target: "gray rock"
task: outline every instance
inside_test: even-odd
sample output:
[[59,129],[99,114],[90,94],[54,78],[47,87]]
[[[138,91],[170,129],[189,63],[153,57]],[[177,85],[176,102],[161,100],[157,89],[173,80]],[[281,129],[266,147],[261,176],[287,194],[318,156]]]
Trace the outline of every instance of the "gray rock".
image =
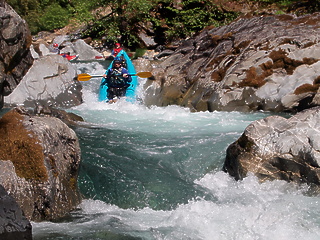
[[5,103],[10,106],[23,105],[27,107],[35,107],[38,105],[44,105],[56,107],[62,107],[66,108],[78,105],[82,103],[82,85],[74,78],[77,76],[75,67],[73,65],[60,55],[55,54],[42,57],[36,60],[33,66],[25,76],[17,88],[7,97],[5,97]]
[[288,119],[278,116],[271,116],[254,122],[248,126],[242,136],[235,142],[228,147],[224,168],[229,174],[239,180],[247,176],[249,172],[255,174],[261,181],[278,179],[300,183],[314,184],[320,187],[320,146],[319,142],[320,128],[319,124],[320,120],[320,107],[303,111]]
[[[318,70],[320,66],[320,42],[318,37],[320,33],[320,13],[298,17],[292,15],[266,16],[239,19],[229,25],[217,28],[207,28],[192,38],[180,43],[179,48],[156,67],[164,70],[153,74],[156,80],[152,84],[154,90],[147,94],[144,102],[157,103],[161,106],[172,104],[182,105],[198,111],[206,110],[239,111],[265,110],[270,111],[298,111],[318,105],[318,91],[320,84],[318,77]],[[161,72],[165,72],[164,77]],[[171,89],[175,89],[174,94]]]
[[78,60],[91,60],[95,59],[96,56],[101,56],[101,53],[100,53],[92,47],[85,42],[84,40],[80,39],[73,43],[74,48],[74,52],[78,54],[79,56]]
[[0,155],[2,158],[0,161],[0,183],[16,200],[28,219],[34,221],[49,220],[53,220],[64,216],[72,210],[79,204],[81,199],[79,191],[77,187],[77,179],[80,161],[80,148],[78,139],[74,131],[57,118],[46,116],[41,117],[28,115],[23,108],[16,108],[3,116],[0,120],[1,143]]
[[[91,46],[84,41],[85,40],[80,39],[73,41],[70,40],[70,36],[64,35],[60,36],[56,36],[53,41],[55,43],[59,44],[60,54],[67,53],[71,55],[78,55],[77,61],[78,60],[85,61],[90,60],[94,60],[97,56],[102,57],[102,54],[96,50]],[[55,55],[58,53],[54,52],[53,53],[53,48],[52,44],[45,44],[43,39],[39,39],[38,41],[33,43],[33,49],[32,54],[34,58],[38,58],[40,56]]]
[[11,240],[32,240],[32,227],[30,222],[26,218],[23,213],[21,209],[18,205],[13,197],[7,194],[7,193],[3,186],[0,185],[0,239]]
[[34,58],[32,59],[38,59],[40,56],[39,55],[34,48],[32,44],[30,48],[30,49],[32,57]]
[[153,36],[149,36],[144,32],[146,31],[140,31],[138,34],[138,36],[145,46],[149,48],[152,47],[156,46],[157,45],[155,41],[154,42],[154,38]]
[[155,58],[158,59],[172,55],[174,52],[173,50],[167,49],[163,51],[156,55]]
[[49,116],[57,118],[64,122],[67,126],[71,127],[75,127],[80,126],[84,127],[84,119],[80,116],[70,112],[60,109],[56,109],[51,107],[39,105],[35,109],[31,110],[31,109],[27,111],[32,115],[43,116]]
[[65,44],[66,42],[70,42],[71,41],[71,37],[68,35],[59,35],[55,37],[53,41],[53,43],[55,43],[59,45],[59,46]]
[[26,23],[4,0],[0,0],[0,72],[0,109],[3,105],[3,96],[9,95],[15,88],[29,69],[33,62],[33,59],[30,52],[29,47],[31,43],[31,35]]

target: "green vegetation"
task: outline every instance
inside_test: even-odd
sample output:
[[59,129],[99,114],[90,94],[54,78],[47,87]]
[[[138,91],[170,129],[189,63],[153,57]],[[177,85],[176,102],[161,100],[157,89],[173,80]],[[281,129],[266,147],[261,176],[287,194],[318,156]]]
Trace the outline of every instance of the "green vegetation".
[[[221,11],[218,7],[210,1],[190,0],[186,0],[181,3],[181,8],[177,8],[171,5],[166,6],[167,14],[162,18],[166,18],[166,24],[169,26],[166,32],[166,36],[170,41],[177,37],[184,38],[190,36],[196,32],[199,31],[205,27],[211,25],[215,26],[219,26],[227,23],[235,19],[239,15],[236,13],[230,13]],[[156,22],[156,19],[151,19],[152,22]]]
[[[39,21],[41,30],[42,29],[44,29],[48,30],[61,28],[68,24],[69,17],[69,13],[67,9],[63,8],[58,4],[52,4],[46,8],[44,14],[40,17]],[[49,14],[51,13],[56,13],[54,14]]]
[[136,50],[135,48],[135,53],[133,57],[133,59],[135,59],[141,57],[145,54],[146,50],[147,49],[138,48]]
[[[93,38],[105,37],[107,42],[120,41],[125,45],[129,47],[139,47],[138,32],[144,31],[149,34],[157,36],[156,41],[161,44],[165,44],[181,38],[186,38],[199,31],[207,26],[218,26],[229,23],[242,13],[229,10],[220,5],[219,1],[213,0],[204,1],[200,0],[93,0],[7,0],[7,3],[11,5],[17,12],[21,16],[28,22],[32,35],[42,31],[52,31],[63,27],[69,24],[71,19],[73,23],[86,24],[88,27],[84,33],[83,37],[89,36]],[[262,8],[267,8],[272,5],[277,8],[274,14],[280,14],[288,12],[296,12],[300,14],[308,13],[320,10],[320,0],[306,0],[302,1],[292,0],[246,0],[249,5],[258,5]],[[236,4],[239,0],[228,1],[228,4]],[[256,10],[255,14],[260,14]]]

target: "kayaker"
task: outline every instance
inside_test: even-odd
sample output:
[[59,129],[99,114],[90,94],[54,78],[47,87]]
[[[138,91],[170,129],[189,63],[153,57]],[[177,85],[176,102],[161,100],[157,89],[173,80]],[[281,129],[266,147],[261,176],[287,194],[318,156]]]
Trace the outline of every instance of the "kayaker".
[[108,69],[106,72],[103,76],[104,80],[101,84],[106,84],[108,88],[107,91],[107,98],[108,98],[107,102],[111,103],[116,101],[120,98],[124,96],[125,96],[127,88],[130,86],[130,82],[132,81],[131,76],[128,75],[128,70],[122,66],[122,61],[121,59],[117,59],[115,60],[114,60],[112,68]]
[[70,56],[70,52],[66,52],[68,53],[64,53],[61,55],[65,58],[71,57]]
[[59,54],[60,54],[60,52],[59,45],[56,43],[55,43],[51,46],[53,46],[51,53],[52,52]]
[[115,58],[122,49],[123,51],[123,48],[122,48],[120,43],[115,43],[115,46],[111,53],[111,54],[107,59],[111,60]]

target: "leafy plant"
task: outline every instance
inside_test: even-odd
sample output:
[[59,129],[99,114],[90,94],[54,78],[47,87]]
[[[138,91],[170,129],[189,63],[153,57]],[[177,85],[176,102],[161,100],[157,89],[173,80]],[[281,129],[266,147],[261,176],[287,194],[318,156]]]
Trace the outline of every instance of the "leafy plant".
[[133,59],[135,59],[141,57],[145,54],[146,50],[147,49],[137,48],[135,51],[135,53],[133,57]]
[[[107,42],[120,41],[125,45],[133,47],[139,47],[140,42],[137,33],[143,30],[151,34],[157,35],[157,40],[159,44],[164,44],[180,38],[186,38],[199,31],[208,25],[217,26],[229,23],[239,16],[238,12],[227,11],[222,7],[215,5],[218,4],[223,5],[222,1],[206,0],[208,1],[198,0],[89,0],[6,0],[28,23],[32,33],[35,34],[40,31],[45,30],[49,31],[63,27],[67,24],[71,18],[76,19],[80,22],[88,25],[88,29],[83,36],[98,37],[105,37]],[[320,10],[320,0],[306,0],[302,1],[294,0],[247,0],[248,3],[256,3],[262,7],[269,7],[271,4],[278,7],[276,14],[282,14],[288,11],[299,11],[299,13],[308,13]]]
[[210,1],[192,0],[186,0],[181,2],[181,8],[177,8],[172,6],[168,6],[167,9],[169,13],[166,17],[169,28],[166,32],[168,38],[181,38],[185,38],[191,35],[209,25],[218,26],[233,20],[238,16],[237,13],[230,13],[222,12],[215,4]]
[[69,21],[69,11],[63,8],[59,5],[58,4],[54,4],[47,7],[44,13],[40,18],[39,23],[41,27],[41,29],[45,30],[49,30],[61,28],[67,25]]

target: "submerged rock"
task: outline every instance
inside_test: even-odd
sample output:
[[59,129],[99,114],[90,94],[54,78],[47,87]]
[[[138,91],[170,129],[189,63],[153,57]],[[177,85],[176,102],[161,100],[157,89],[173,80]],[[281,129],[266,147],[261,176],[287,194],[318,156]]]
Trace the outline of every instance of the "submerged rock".
[[320,187],[320,141],[319,143],[320,128],[319,124],[320,120],[320,107],[303,111],[287,119],[279,116],[271,116],[254,122],[248,126],[242,136],[235,142],[228,147],[225,163],[223,169],[238,180],[247,176],[249,172],[254,173],[261,181],[277,179],[302,183],[314,184]]
[[298,17],[291,15],[264,16],[251,18],[243,18],[223,27],[215,28],[207,28],[192,38],[181,43],[175,52],[153,70],[156,81],[152,82],[152,86],[146,85],[146,104],[150,105],[154,104],[162,106],[176,104],[188,107],[197,111],[212,111],[216,110],[229,111],[240,111],[263,110],[279,112],[284,111],[297,111],[319,105],[319,88],[320,84],[318,70],[320,66],[320,42],[318,37],[320,33],[320,13]]
[[80,202],[80,194],[77,187],[77,179],[80,161],[80,151],[79,142],[75,132],[60,120],[56,118],[47,116],[40,117],[27,114],[24,109],[16,108],[5,114],[0,120],[0,131],[1,135],[0,142],[1,147],[0,150],[0,182],[5,188],[16,200],[29,220],[35,221],[56,219],[65,215],[75,208]]
[[57,118],[64,122],[67,126],[71,127],[84,126],[83,121],[84,123],[84,119],[80,116],[70,112],[65,111],[65,110],[53,108],[51,107],[39,105],[39,106],[31,111],[31,108],[28,112],[32,115],[43,116],[49,116]]

